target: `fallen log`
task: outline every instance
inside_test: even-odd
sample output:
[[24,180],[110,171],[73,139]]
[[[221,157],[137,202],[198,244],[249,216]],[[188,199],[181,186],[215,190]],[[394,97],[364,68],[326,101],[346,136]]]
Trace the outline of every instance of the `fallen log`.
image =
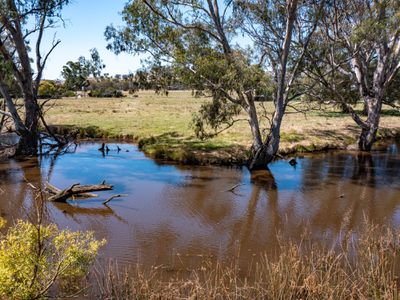
[[[61,192],[62,190],[56,187],[48,182],[46,182],[45,186],[47,192],[53,195],[55,195]],[[71,196],[75,199],[80,199],[95,198],[99,196],[97,194],[89,193],[86,193],[82,194],[78,194]]]
[[52,194],[56,194],[62,191],[56,187],[48,182],[45,183],[46,191],[47,191]]
[[63,190],[59,190],[57,193],[52,196],[51,196],[47,199],[52,202],[65,202],[69,199],[75,195],[84,194],[96,191],[101,191],[112,190],[114,186],[107,184],[103,182],[102,184],[94,185],[80,185],[79,183],[75,184],[68,188]]

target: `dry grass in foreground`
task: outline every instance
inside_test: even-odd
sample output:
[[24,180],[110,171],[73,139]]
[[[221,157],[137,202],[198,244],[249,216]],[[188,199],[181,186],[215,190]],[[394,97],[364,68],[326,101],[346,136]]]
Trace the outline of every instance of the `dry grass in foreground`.
[[289,242],[281,244],[279,254],[274,258],[264,255],[257,264],[247,270],[240,270],[237,264],[224,265],[205,261],[199,269],[172,275],[160,268],[144,271],[137,267],[123,273],[119,272],[115,266],[110,268],[108,272],[98,274],[98,284],[93,290],[96,297],[106,299],[291,299],[399,299],[399,275],[400,231],[376,226],[367,225],[362,233],[356,237],[351,233],[344,235],[333,249],[309,242],[305,238],[300,246]]
[[[195,98],[190,91],[170,91],[169,96],[157,95],[152,91],[140,91],[136,98],[101,99],[97,98],[65,99],[56,100],[47,106],[53,106],[46,115],[49,125],[76,128],[80,131],[82,137],[95,138],[130,138],[136,140],[145,152],[157,158],[189,163],[199,160],[206,163],[217,163],[226,159],[226,163],[237,162],[246,158],[246,152],[251,144],[251,134],[249,126],[245,120],[237,123],[228,130],[214,138],[206,140],[200,140],[195,137],[191,123],[194,113],[198,112],[201,105],[211,98]],[[350,144],[355,143],[360,131],[350,116],[330,107],[326,107],[323,111],[310,111],[306,114],[298,113],[290,107],[282,125],[280,154],[290,153],[296,151],[310,151],[345,147]],[[381,120],[380,136],[392,136],[400,133],[400,112],[388,107],[384,107]],[[264,102],[265,108],[270,115],[273,111],[273,104],[269,102]],[[267,128],[267,120],[263,120],[263,126]],[[247,119],[244,113],[239,119]],[[299,108],[299,103],[293,104]],[[363,108],[360,104],[358,111]]]

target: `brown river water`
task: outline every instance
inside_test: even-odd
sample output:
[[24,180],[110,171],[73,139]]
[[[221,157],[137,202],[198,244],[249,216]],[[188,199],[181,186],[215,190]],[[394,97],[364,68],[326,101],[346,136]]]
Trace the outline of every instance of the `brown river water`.
[[[28,183],[38,186],[48,181],[59,188],[65,188],[75,183],[88,184],[100,183],[105,180],[116,188],[110,192],[100,192],[98,199],[71,201],[67,204],[48,203],[48,220],[56,223],[62,228],[77,230],[93,230],[98,238],[105,238],[107,242],[100,255],[102,260],[116,259],[120,264],[140,264],[144,266],[173,266],[178,261],[185,266],[195,264],[203,257],[211,257],[224,260],[236,256],[244,263],[252,262],[262,253],[275,249],[278,242],[277,234],[292,239],[299,239],[306,227],[314,240],[335,239],[343,232],[360,228],[366,218],[377,223],[385,223],[395,227],[400,226],[400,144],[392,143],[382,150],[374,152],[370,155],[338,151],[314,154],[297,158],[298,164],[294,167],[282,160],[271,163],[269,170],[251,175],[245,168],[232,168],[213,166],[179,166],[157,162],[148,158],[131,144],[118,144],[123,150],[116,152],[116,143],[108,146],[112,149],[105,157],[97,149],[101,146],[96,143],[85,143],[78,146],[74,152],[57,156],[0,162],[0,215],[11,223],[18,218],[26,218],[32,209],[33,193]],[[127,194],[125,198],[114,199],[105,207],[101,202],[113,194]]]

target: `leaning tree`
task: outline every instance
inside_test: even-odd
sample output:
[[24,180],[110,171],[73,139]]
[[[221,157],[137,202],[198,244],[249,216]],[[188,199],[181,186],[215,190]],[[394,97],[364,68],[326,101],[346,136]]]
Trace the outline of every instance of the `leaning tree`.
[[[302,93],[297,83],[303,67],[302,61],[311,36],[316,27],[318,15],[324,1],[320,0],[232,0],[228,1],[206,0],[179,0],[175,1],[153,0],[132,0],[127,3],[122,14],[126,26],[119,28],[109,26],[105,33],[110,49],[117,53],[123,52],[138,53],[148,52],[153,62],[172,66],[181,77],[197,91],[210,93],[213,101],[202,106],[199,116],[196,120],[197,132],[203,134],[204,124],[216,131],[224,124],[232,125],[237,119],[237,114],[244,110],[248,118],[252,135],[251,155],[248,164],[249,169],[265,168],[267,164],[273,160],[278,151],[280,139],[280,128],[287,105]],[[270,95],[275,106],[274,112],[267,112],[255,102],[258,95]]]
[[[313,37],[307,56],[307,76],[314,88],[308,93],[314,98],[338,103],[348,111],[361,130],[358,141],[358,148],[363,151],[370,151],[372,146],[376,139],[383,104],[396,105],[395,101],[397,100],[400,63],[400,1],[396,0],[329,0],[324,11],[324,15],[321,19],[319,29]],[[360,101],[364,103],[366,118],[357,113],[353,106]]]
[[[0,0],[0,92],[5,100],[8,110],[0,112],[11,117],[14,124],[16,133],[21,137],[17,149],[17,155],[35,155],[38,150],[38,142],[39,136],[38,129],[40,121],[44,121],[40,106],[37,100],[38,91],[44,68],[50,54],[61,41],[55,39],[46,54],[42,50],[42,43],[44,34],[47,29],[54,26],[64,5],[68,4],[69,0]],[[22,94],[23,110],[19,110],[10,92],[9,80],[10,76],[15,80]]]

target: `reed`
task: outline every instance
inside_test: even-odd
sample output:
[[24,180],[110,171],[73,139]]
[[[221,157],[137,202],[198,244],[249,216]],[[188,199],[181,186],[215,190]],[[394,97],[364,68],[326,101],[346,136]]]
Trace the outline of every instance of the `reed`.
[[227,264],[216,261],[204,260],[199,268],[183,271],[172,272],[161,267],[153,268],[146,270],[138,266],[123,269],[112,263],[107,270],[96,271],[97,281],[92,291],[98,298],[109,299],[400,299],[398,285],[399,271],[400,231],[384,226],[370,225],[366,223],[361,232],[343,234],[328,246],[317,242],[313,242],[305,235],[301,243],[282,241],[276,254],[262,254],[257,263],[246,269],[240,268],[236,259]]

